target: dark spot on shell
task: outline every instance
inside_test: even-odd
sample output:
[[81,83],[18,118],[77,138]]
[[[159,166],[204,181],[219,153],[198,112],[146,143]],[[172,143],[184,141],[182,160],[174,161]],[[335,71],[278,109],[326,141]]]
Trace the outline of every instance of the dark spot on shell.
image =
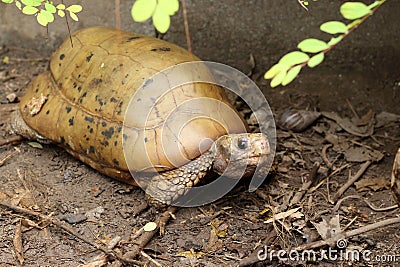
[[150,99],[152,103],[155,103],[156,101],[157,100],[153,97],[150,98]]
[[154,48],[150,50],[150,51],[154,52],[158,50],[156,48]]
[[[85,116],[85,121],[87,121],[91,123],[93,123],[94,119],[93,117]],[[89,125],[88,127],[90,127]]]
[[63,144],[65,143],[65,138],[64,137],[60,137],[60,143]]
[[164,52],[171,51],[171,48],[167,47],[162,47],[160,48],[159,49],[159,50]]
[[148,138],[146,137],[145,136],[144,140],[147,144],[148,141]]
[[46,96],[46,98],[49,98],[50,94],[49,92]]
[[113,97],[111,97],[110,100],[110,102],[116,103],[117,101],[118,100]]
[[102,145],[106,147],[110,144],[109,143],[106,139],[105,141],[101,142]]
[[70,118],[69,121],[69,126],[73,126],[74,124],[74,116]]
[[117,146],[118,142],[116,141],[114,141],[114,146]]
[[80,73],[78,76],[78,80],[81,76],[81,75]]
[[65,54],[61,54],[59,58],[61,60],[63,60],[65,58]]
[[82,98],[86,97],[87,93],[88,92],[86,92],[82,94],[81,98]]
[[69,106],[66,107],[67,114],[71,111],[71,107]]
[[86,59],[87,62],[91,62],[90,61],[93,55],[93,53],[89,53],[91,54],[87,56]]
[[47,110],[45,114],[48,115],[50,112],[50,110]]
[[82,89],[80,85],[78,88],[78,92],[81,92],[81,88]]
[[58,67],[61,67],[61,63],[57,64],[60,66]]
[[125,78],[128,78],[129,76],[129,74],[127,74],[126,73]]
[[143,99],[139,98],[138,97],[137,102],[141,102],[142,100]]
[[97,85],[103,82],[104,81],[100,78],[101,79],[95,79],[95,81],[94,81],[96,85]]
[[102,123],[103,128],[104,127],[108,126],[107,125],[107,124],[104,120]]
[[77,87],[77,83],[75,81],[73,84],[73,88],[76,88]]
[[119,166],[119,164],[118,160],[114,159],[113,158],[113,163],[117,166]]
[[90,146],[89,151],[89,153],[94,153],[95,151],[94,146]]
[[120,131],[121,133],[122,127],[118,127],[117,130],[118,134]]
[[123,134],[123,139],[126,140],[127,140],[127,135],[125,134]]
[[86,137],[86,141],[89,141],[91,139],[88,137]]
[[114,128],[112,127],[108,128],[110,129],[101,132],[102,135],[108,138],[111,138],[114,133]]
[[93,128],[90,128],[89,132],[92,133],[93,133]]
[[135,40],[140,38],[142,37],[136,36],[132,36],[134,37],[129,37],[127,40],[127,42],[129,42],[133,40]]

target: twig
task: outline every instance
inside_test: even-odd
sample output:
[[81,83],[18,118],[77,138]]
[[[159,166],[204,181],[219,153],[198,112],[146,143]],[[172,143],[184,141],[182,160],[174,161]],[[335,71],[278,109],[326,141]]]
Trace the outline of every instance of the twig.
[[0,167],[9,159],[11,158],[20,152],[20,150],[16,148],[15,149],[15,150],[10,153],[2,158],[0,160]]
[[[260,261],[260,260],[258,256],[258,251],[255,251],[246,258],[240,260],[240,261],[238,265],[240,267],[249,266]],[[267,237],[263,240],[261,242],[269,246],[277,236],[276,231],[274,231],[272,225],[270,225],[269,229],[266,230],[268,233]]]
[[393,224],[400,223],[400,218],[390,218],[392,219],[388,219],[375,223],[342,233],[335,236],[331,238],[324,240],[317,241],[305,244],[297,247],[292,250],[294,250],[299,251],[316,248],[326,245],[332,244],[336,243],[339,239],[352,237],[360,234],[386,226]]
[[125,253],[123,257],[127,259],[134,259],[140,252],[150,241],[153,237],[158,231],[159,229],[163,229],[170,218],[171,217],[171,213],[174,213],[177,209],[177,207],[170,206],[163,214],[162,214],[158,217],[156,221],[157,227],[152,231],[147,232],[143,232],[139,239],[134,242],[137,243],[133,245],[133,249],[129,252]]
[[192,49],[191,45],[190,34],[188,21],[187,14],[186,4],[185,0],[181,0],[182,5],[182,9],[184,21],[185,32],[187,45],[187,50],[191,53],[192,53]]
[[116,258],[122,262],[126,263],[135,264],[143,266],[146,264],[143,262],[124,258],[118,254],[113,251],[103,247],[87,239],[80,234],[75,231],[72,227],[61,221],[56,218],[52,217],[33,211],[13,205],[2,200],[0,200],[0,206],[4,208],[10,209],[16,212],[21,213],[27,215],[38,217],[43,220],[49,222],[58,227],[62,229],[68,233],[90,245],[112,257]]
[[396,205],[389,206],[387,207],[379,208],[375,206],[370,202],[366,199],[360,196],[356,195],[351,195],[343,198],[338,201],[337,202],[333,209],[335,212],[338,211],[341,204],[344,201],[351,198],[355,198],[363,200],[372,210],[378,212],[382,212],[391,210],[395,209],[399,207],[400,206],[396,204]]
[[336,192],[331,201],[332,204],[336,203],[338,200],[348,188],[362,176],[366,170],[371,164],[373,162],[369,161],[366,161],[360,168],[358,172],[352,177]]
[[290,207],[291,207],[300,203],[304,196],[315,180],[316,177],[320,166],[320,164],[319,162],[315,162],[309,176],[307,181],[303,183],[302,187],[301,188],[294,196],[291,200],[289,206]]
[[18,142],[24,139],[22,138],[24,137],[18,136],[20,135],[16,135],[5,139],[1,139],[0,142],[0,147],[4,145],[7,145],[13,143]]
[[322,149],[322,158],[324,162],[327,166],[329,169],[333,169],[333,165],[329,160],[326,153],[328,148],[329,148],[333,145],[332,144],[329,144],[325,145]]
[[120,0],[115,0],[115,17],[116,23],[116,27],[119,31],[121,28],[121,24],[120,7]]
[[159,267],[163,267],[162,266],[159,262],[154,259],[149,255],[143,251],[141,251],[141,255],[145,257],[146,258],[155,265]]

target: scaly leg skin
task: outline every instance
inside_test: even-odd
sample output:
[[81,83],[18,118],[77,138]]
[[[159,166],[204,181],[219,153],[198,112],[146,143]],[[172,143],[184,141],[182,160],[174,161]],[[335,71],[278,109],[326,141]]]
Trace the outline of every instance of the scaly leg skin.
[[214,159],[214,153],[211,149],[197,158],[191,161],[179,168],[159,174],[153,177],[146,187],[146,192],[152,205],[161,207],[170,204],[181,196],[185,194],[187,190],[188,190],[200,181],[212,167]]
[[10,125],[11,131],[15,134],[20,135],[30,140],[35,140],[39,142],[44,144],[48,144],[52,143],[51,141],[42,136],[26,124],[21,115],[20,110],[15,111],[11,113],[10,121]]

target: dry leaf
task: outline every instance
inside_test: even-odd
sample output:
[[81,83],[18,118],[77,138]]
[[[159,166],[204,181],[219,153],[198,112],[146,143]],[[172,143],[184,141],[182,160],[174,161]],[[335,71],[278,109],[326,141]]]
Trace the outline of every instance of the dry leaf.
[[297,212],[300,208],[301,207],[299,207],[287,211],[276,214],[271,218],[263,222],[266,223],[270,223],[275,221],[278,220],[286,218],[292,215]]
[[329,216],[322,216],[322,221],[318,223],[311,222],[314,226],[320,235],[323,239],[323,240],[327,240],[333,238],[337,240],[341,238],[342,232],[340,227],[340,223],[339,216],[338,214],[331,217]]
[[353,147],[344,151],[345,156],[347,161],[352,162],[359,162],[372,161],[376,162],[381,160],[384,156],[380,151],[369,149],[365,147]]
[[378,191],[380,190],[389,188],[389,181],[388,181],[383,177],[379,177],[381,178],[370,178],[362,179],[359,181],[354,183],[358,191],[366,191],[370,189],[371,189],[374,191]]
[[190,258],[197,258],[197,259],[201,258],[204,254],[204,252],[196,252],[192,249],[188,250],[190,251],[179,252],[181,253],[176,254],[176,256]]
[[13,240],[14,250],[17,258],[20,264],[22,265],[24,261],[23,254],[22,238],[22,234],[21,227],[22,227],[21,220],[20,220],[17,225],[15,232],[15,234]]

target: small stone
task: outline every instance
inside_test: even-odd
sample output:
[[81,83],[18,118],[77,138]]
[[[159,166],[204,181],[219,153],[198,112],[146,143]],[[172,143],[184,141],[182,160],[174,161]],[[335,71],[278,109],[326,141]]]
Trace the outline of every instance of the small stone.
[[18,98],[16,94],[15,93],[11,93],[6,96],[6,97],[9,103],[12,103],[17,102]]
[[59,219],[65,221],[70,224],[74,224],[82,222],[88,219],[87,218],[85,215],[79,214],[67,214],[63,216]]

